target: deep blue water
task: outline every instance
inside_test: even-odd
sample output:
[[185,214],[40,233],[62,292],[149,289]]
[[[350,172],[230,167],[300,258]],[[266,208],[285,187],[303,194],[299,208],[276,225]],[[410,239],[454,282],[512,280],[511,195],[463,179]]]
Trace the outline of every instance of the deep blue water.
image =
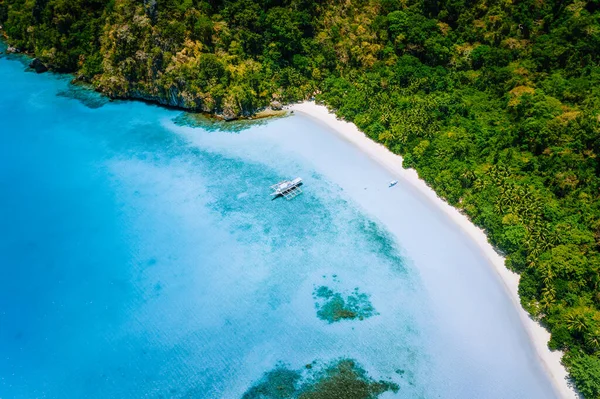
[[[364,212],[315,160],[303,156],[316,142],[291,144],[282,134],[320,133],[333,153],[348,151],[343,143],[327,142],[323,128],[300,116],[282,119],[235,133],[178,127],[174,122],[182,113],[136,102],[111,102],[72,87],[67,77],[29,73],[19,59],[0,58],[0,391],[1,398],[238,398],[264,374],[282,362],[296,369],[314,361],[325,363],[341,358],[355,358],[371,376],[395,381],[401,386],[398,394],[386,393],[382,397],[425,398],[550,398],[553,393],[519,332],[500,331],[486,341],[481,314],[489,315],[489,309],[447,316],[473,325],[445,328],[430,284],[420,276],[418,250],[413,255],[372,217]],[[366,319],[329,324],[317,317],[313,292],[320,285],[346,294],[357,288],[368,295],[378,315]],[[305,193],[292,201],[269,200],[268,185],[296,174],[305,177]],[[492,309],[505,309],[501,290],[487,281]],[[449,346],[445,340],[459,339],[464,328],[481,337],[481,343],[466,339]],[[457,256],[476,265],[479,259],[458,245]]]

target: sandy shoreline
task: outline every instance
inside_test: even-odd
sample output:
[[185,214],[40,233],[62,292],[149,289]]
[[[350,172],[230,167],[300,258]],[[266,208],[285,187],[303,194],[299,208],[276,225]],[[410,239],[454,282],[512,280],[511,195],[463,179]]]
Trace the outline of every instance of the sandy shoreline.
[[310,102],[306,102],[289,107],[294,111],[318,120],[357,147],[399,179],[407,182],[427,198],[464,231],[476,244],[494,268],[516,309],[540,361],[550,378],[559,397],[567,399],[575,399],[579,397],[568,384],[566,379],[568,375],[564,367],[561,363],[562,351],[550,351],[547,346],[550,336],[549,332],[539,324],[530,318],[526,311],[521,307],[518,291],[519,276],[506,268],[504,262],[504,258],[497,253],[488,241],[484,231],[476,226],[464,215],[443,200],[420,178],[414,169],[403,169],[402,164],[402,158],[394,154],[382,145],[371,140],[352,123],[339,120],[323,106]]

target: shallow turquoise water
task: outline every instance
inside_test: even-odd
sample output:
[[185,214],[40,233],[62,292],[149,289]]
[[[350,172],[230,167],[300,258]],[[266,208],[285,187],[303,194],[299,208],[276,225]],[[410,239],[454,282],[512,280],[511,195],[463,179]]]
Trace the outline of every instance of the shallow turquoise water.
[[[447,345],[448,339],[460,338],[463,330],[445,325],[440,315],[469,324],[463,328],[484,337],[479,311],[469,315],[454,307],[448,316],[419,267],[418,251],[410,251],[361,208],[328,168],[305,154],[325,145],[332,154],[341,154],[335,170],[346,168],[344,155],[353,156],[345,144],[328,137],[323,127],[297,115],[235,133],[180,127],[174,122],[182,113],[134,102],[109,102],[73,89],[64,77],[26,73],[22,62],[0,58],[0,264],[0,398],[240,398],[264,373],[283,363],[296,370],[316,360],[320,365],[341,358],[354,358],[372,377],[397,382],[401,391],[380,396],[410,398],[552,398],[548,383],[519,332],[513,334],[509,325],[487,340]],[[377,314],[367,319],[328,323],[318,318],[313,291],[323,285],[343,294],[357,289],[368,295]],[[274,181],[299,175],[306,179],[305,193],[292,201],[269,200],[268,188]],[[457,243],[454,255],[475,265],[479,259]],[[492,302],[503,298],[496,284],[489,294]],[[374,165],[361,169],[378,178]],[[324,137],[317,147],[314,134]],[[422,251],[434,250],[423,241]]]

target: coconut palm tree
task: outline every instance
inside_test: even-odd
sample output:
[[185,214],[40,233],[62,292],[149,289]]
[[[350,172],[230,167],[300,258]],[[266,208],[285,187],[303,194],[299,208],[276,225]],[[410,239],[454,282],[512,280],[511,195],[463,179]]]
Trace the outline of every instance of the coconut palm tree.
[[585,336],[585,342],[587,349],[595,353],[599,351],[600,351],[600,329],[596,325],[595,328],[591,329]]
[[574,310],[570,312],[565,316],[564,320],[568,330],[576,332],[581,334],[586,332],[589,328],[587,319],[585,314],[582,310],[578,309],[574,309]]

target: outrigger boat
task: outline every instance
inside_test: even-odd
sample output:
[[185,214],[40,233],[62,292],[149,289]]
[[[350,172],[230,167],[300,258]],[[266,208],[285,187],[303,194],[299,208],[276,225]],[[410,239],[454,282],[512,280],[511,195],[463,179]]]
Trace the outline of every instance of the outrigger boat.
[[301,178],[298,177],[292,180],[285,180],[271,186],[273,199],[282,196],[289,200],[297,196],[302,193],[302,189],[300,187],[303,183]]

